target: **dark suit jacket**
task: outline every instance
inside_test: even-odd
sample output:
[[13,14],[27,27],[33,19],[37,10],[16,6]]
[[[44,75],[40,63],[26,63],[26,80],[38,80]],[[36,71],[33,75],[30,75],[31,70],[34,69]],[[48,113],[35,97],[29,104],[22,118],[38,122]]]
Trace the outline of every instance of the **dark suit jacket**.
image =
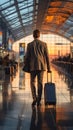
[[25,56],[25,65],[29,64],[27,65],[30,66],[30,73],[31,71],[42,70],[42,71],[46,70],[46,66],[49,71],[50,69],[49,60],[49,56],[47,47],[46,43],[43,42],[38,39],[35,39],[35,40],[28,44],[27,46],[27,50]]

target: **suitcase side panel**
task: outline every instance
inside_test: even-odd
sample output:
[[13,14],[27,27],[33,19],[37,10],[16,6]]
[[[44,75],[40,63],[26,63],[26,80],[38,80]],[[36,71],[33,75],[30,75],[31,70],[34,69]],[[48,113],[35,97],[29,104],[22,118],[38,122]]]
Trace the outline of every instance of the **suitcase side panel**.
[[44,94],[45,104],[54,105],[56,105],[56,95],[55,84],[53,83],[46,83],[44,87]]

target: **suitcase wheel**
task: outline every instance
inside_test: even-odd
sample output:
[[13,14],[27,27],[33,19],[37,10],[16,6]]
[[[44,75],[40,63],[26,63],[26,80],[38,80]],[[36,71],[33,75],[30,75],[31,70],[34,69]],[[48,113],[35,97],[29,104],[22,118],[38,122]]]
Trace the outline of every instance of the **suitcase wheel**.
[[56,102],[50,102],[52,103],[45,102],[45,106],[48,105],[55,105],[56,107]]

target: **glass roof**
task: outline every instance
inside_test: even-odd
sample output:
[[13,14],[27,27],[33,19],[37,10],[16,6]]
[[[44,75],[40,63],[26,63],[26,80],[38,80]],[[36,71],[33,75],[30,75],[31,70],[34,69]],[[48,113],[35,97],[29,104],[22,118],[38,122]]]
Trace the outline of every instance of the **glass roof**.
[[[21,27],[22,27],[22,28],[27,25],[27,26],[33,23],[34,21],[34,15],[35,11],[34,10],[34,5],[33,7],[34,3],[34,0],[0,0],[0,5],[1,9],[0,7],[2,13],[6,20],[9,24],[12,30],[16,30]],[[22,30],[24,29],[21,29],[21,34],[23,31]]]
[[16,40],[21,38],[27,34],[27,35],[31,33],[32,33],[33,29],[38,28],[42,31],[40,32],[46,33],[50,32],[57,33],[66,37],[69,38],[73,36],[73,29],[71,29],[71,26],[73,26],[73,0],[50,0],[52,1],[44,0],[46,1],[42,0],[0,0],[0,16],[3,17],[4,20],[7,26],[12,32],[12,35],[13,33]]

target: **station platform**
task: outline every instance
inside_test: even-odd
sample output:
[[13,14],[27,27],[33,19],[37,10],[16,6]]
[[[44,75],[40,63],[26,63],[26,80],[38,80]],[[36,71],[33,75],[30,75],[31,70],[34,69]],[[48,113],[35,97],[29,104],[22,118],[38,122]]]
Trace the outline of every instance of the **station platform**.
[[[38,109],[36,105],[36,107],[33,111],[31,106],[32,102],[32,98],[30,86],[30,76],[28,73],[24,73],[20,67],[19,66],[18,70],[15,75],[11,76],[7,75],[3,76],[0,81],[0,130],[73,130],[73,84],[71,79],[66,75],[62,73],[56,68],[52,66],[51,65],[52,75],[52,81],[55,83],[56,87],[56,96],[57,102],[56,107],[52,106],[45,106],[44,101],[44,91],[43,91],[41,105]],[[46,72],[44,74],[43,86],[43,90],[44,90],[44,85],[47,81]]]

